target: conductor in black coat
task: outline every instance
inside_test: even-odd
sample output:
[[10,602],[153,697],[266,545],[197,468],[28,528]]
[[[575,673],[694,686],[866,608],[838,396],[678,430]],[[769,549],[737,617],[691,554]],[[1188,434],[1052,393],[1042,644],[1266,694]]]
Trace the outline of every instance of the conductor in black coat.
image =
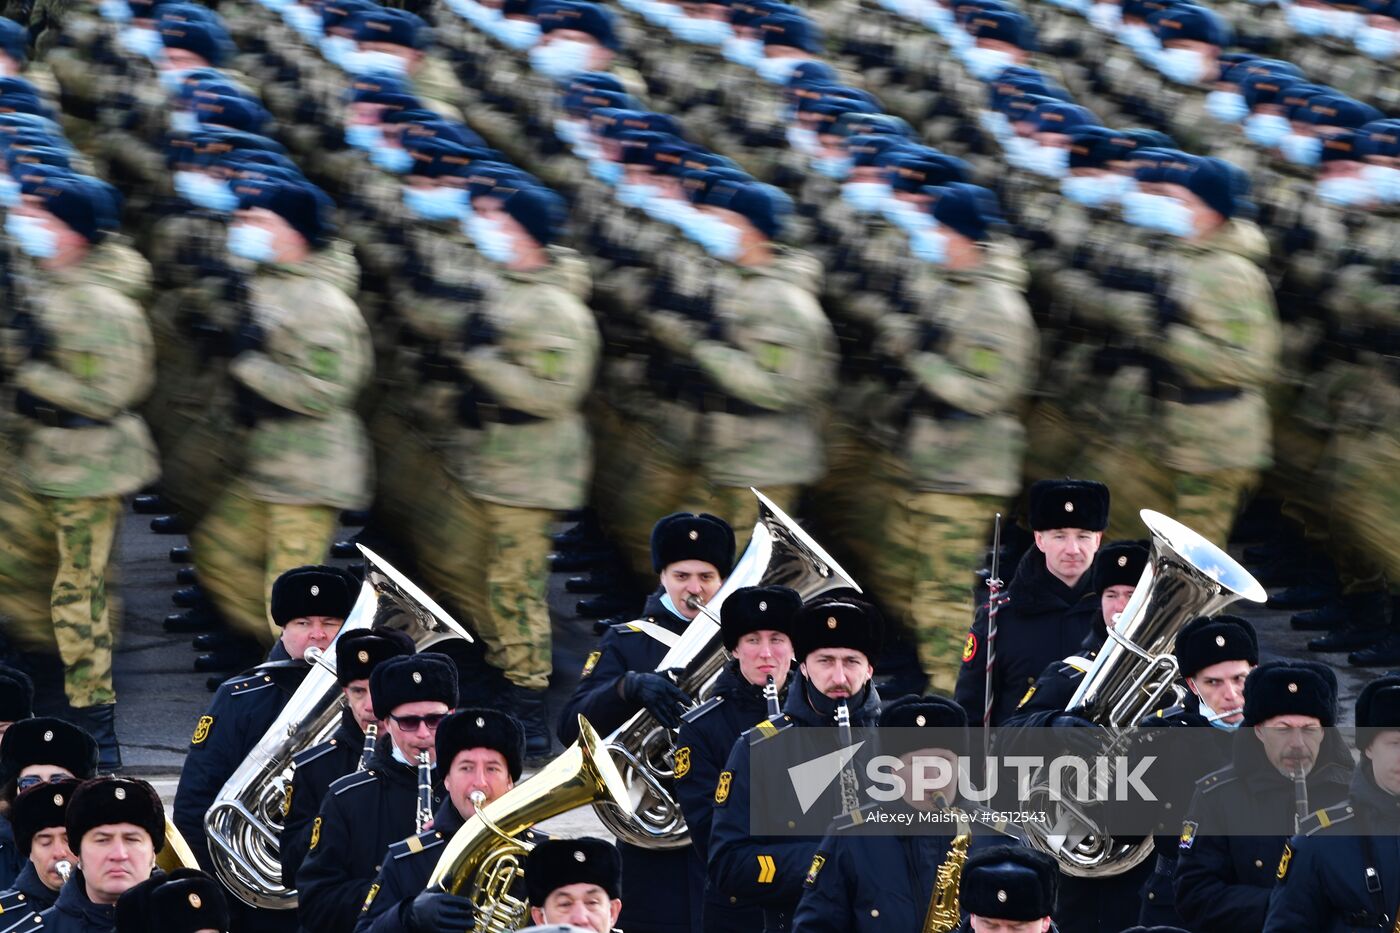
[[[998,598],[991,726],[1002,725],[1048,664],[1075,653],[1090,634],[1099,611],[1097,600],[1084,598],[1092,593],[1089,572],[1108,520],[1109,490],[1101,483],[1077,480],[1035,482],[1030,491],[1030,516],[1036,547],[1024,554],[1007,589]],[[954,697],[974,724],[983,722],[989,605],[980,606],[965,645]]]

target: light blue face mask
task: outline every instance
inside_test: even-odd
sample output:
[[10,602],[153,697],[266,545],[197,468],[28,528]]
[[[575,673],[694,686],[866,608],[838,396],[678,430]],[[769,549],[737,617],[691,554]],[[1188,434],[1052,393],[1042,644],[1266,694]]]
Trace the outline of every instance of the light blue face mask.
[[564,40],[536,46],[530,50],[529,57],[531,68],[539,74],[561,82],[587,70],[593,47],[587,43],[570,40]]
[[402,148],[381,145],[374,148],[370,155],[370,162],[384,171],[397,175],[406,174],[413,165],[413,156]]
[[910,251],[919,261],[940,265],[946,265],[948,258],[948,238],[935,224],[913,231],[910,235]]
[[178,194],[193,205],[209,210],[221,213],[230,213],[237,207],[238,198],[227,184],[201,172],[177,171],[174,177],[174,188]]
[[1376,190],[1364,177],[1332,177],[1319,180],[1316,187],[1319,198],[1326,203],[1344,207],[1363,207],[1379,200]]
[[1121,25],[1118,34],[1119,41],[1126,45],[1140,57],[1150,53],[1154,53],[1161,50],[1160,42],[1148,26],[1139,24]]
[[728,23],[721,20],[687,17],[683,17],[669,24],[670,30],[678,39],[695,44],[714,46],[721,46],[732,34],[732,28]]
[[348,146],[365,151],[370,151],[382,144],[382,132],[378,126],[369,124],[353,124],[346,127],[344,134],[345,141]]
[[323,35],[324,29],[321,15],[311,8],[298,4],[287,8],[283,13],[284,21],[307,41],[315,42]]
[[1009,52],[972,46],[965,50],[963,59],[969,73],[980,81],[989,82],[1004,69],[1012,66],[1016,63]]
[[1388,61],[1400,55],[1400,31],[1372,26],[1365,26],[1358,31],[1355,40],[1355,46],[1362,54],[1379,61]]
[[1248,106],[1243,95],[1237,92],[1221,90],[1213,90],[1207,94],[1204,103],[1204,108],[1208,115],[1219,122],[1233,124],[1237,124],[1244,120],[1249,114]]
[[405,208],[418,217],[426,220],[443,221],[458,219],[467,213],[468,195],[466,189],[444,186],[406,187],[402,191]]
[[1123,196],[1130,191],[1135,190],[1135,181],[1130,177],[1117,174],[1095,176],[1069,176],[1061,179],[1061,191],[1067,199],[1087,207],[1100,209],[1110,207],[1120,202]]
[[98,7],[99,15],[105,20],[111,22],[124,23],[129,21],[132,17],[132,11],[126,0],[100,0]]
[[348,54],[343,61],[343,68],[349,73],[357,76],[384,75],[399,78],[407,76],[407,62],[403,57],[383,51],[361,51],[357,50]]
[[1006,160],[1011,165],[1023,168],[1030,163],[1034,152],[1038,147],[1034,141],[1026,137],[1015,134],[1013,129],[1013,134],[1001,141]]
[[235,224],[229,228],[227,238],[228,248],[231,254],[256,263],[272,263],[275,259],[274,239],[271,232],[263,228],[245,224]]
[[865,214],[873,214],[879,212],[885,201],[892,198],[892,192],[887,184],[876,182],[847,182],[842,185],[842,198],[856,211]]
[[564,118],[556,118],[553,122],[553,128],[557,139],[567,145],[573,146],[578,144],[586,138],[586,126],[582,121]]
[[587,165],[589,173],[597,180],[611,187],[616,187],[620,182],[624,174],[623,167],[619,164],[600,158],[590,159]]
[[1069,161],[1069,150],[1064,148],[1038,145],[1026,155],[1024,167],[1026,171],[1043,177],[1058,179],[1065,177],[1068,173]]
[[11,209],[18,206],[21,202],[21,186],[13,178],[0,172],[0,207]]
[[776,85],[785,85],[794,71],[809,59],[796,57],[774,58],[765,57],[759,60],[755,66],[757,73],[763,80]]
[[175,133],[195,133],[201,130],[202,126],[196,114],[191,111],[182,109],[175,109],[170,111],[169,120],[170,130]]
[[654,2],[645,2],[641,9],[641,14],[648,23],[667,29],[673,23],[684,18],[684,11],[678,6],[672,3]]
[[1255,145],[1265,149],[1275,149],[1291,130],[1291,125],[1285,117],[1274,114],[1253,114],[1244,120],[1244,133],[1247,139]]
[[930,216],[913,205],[892,197],[882,205],[882,214],[889,222],[909,234],[932,225],[933,221]]
[[651,199],[657,196],[657,188],[651,185],[625,182],[621,182],[616,189],[615,196],[618,202],[626,206],[641,210]]
[[515,257],[515,249],[509,234],[504,231],[498,221],[487,219],[475,214],[466,217],[463,227],[464,231],[473,241],[480,253],[490,261],[504,265],[511,263]]
[[1192,49],[1174,48],[1163,48],[1155,57],[1153,62],[1158,71],[1169,80],[1175,83],[1190,86],[1198,85],[1206,78],[1206,65],[1204,57],[1200,52]]
[[1400,203],[1400,168],[1368,164],[1362,167],[1362,177],[1371,185],[1379,200],[1388,203]]
[[789,147],[796,152],[809,156],[817,156],[821,150],[820,142],[815,131],[799,126],[788,126],[785,131],[785,136]]
[[1194,221],[1188,206],[1178,199],[1133,190],[1122,197],[1123,216],[1127,223],[1146,229],[1152,230],[1185,239],[1194,236]]
[[154,60],[161,53],[163,46],[159,33],[154,29],[142,27],[129,27],[123,29],[118,36],[118,42],[121,47],[132,54]]
[[983,110],[978,112],[977,116],[979,124],[984,131],[999,141],[1004,141],[1014,135],[1014,131],[1011,126],[1008,118],[1000,112]]
[[1122,23],[1122,10],[1120,5],[1116,3],[1094,3],[1087,12],[1086,16],[1092,26],[1100,31],[1112,33],[1117,31]]
[[699,212],[689,203],[671,198],[658,196],[650,199],[642,205],[642,210],[652,219],[683,229]]
[[1314,166],[1320,163],[1323,146],[1323,142],[1321,138],[1290,133],[1281,140],[1278,148],[1288,162],[1302,166]]
[[502,19],[488,27],[488,31],[504,45],[515,51],[522,51],[533,48],[540,40],[541,34],[539,25],[533,21],[514,19]]
[[58,254],[58,238],[42,221],[35,217],[12,214],[8,214],[5,223],[5,230],[8,235],[26,255],[36,259],[50,259]]
[[173,94],[179,90],[185,78],[192,69],[165,69],[158,72],[158,79],[165,90],[168,94]]
[[1314,7],[1305,7],[1294,3],[1285,10],[1285,20],[1292,28],[1295,33],[1306,36],[1320,36],[1328,34],[1330,24],[1325,10]]
[[811,166],[814,171],[826,177],[839,181],[847,177],[850,173],[852,166],[852,159],[848,156],[839,157],[819,156],[811,160]]
[[723,57],[732,62],[745,67],[756,68],[759,62],[763,60],[763,46],[759,40],[750,38],[740,38],[731,36],[724,43],[722,51]]
[[704,236],[700,244],[709,255],[726,262],[735,262],[741,253],[741,234],[739,230],[725,222],[716,220],[716,222],[703,228]]
[[356,44],[352,39],[342,36],[330,35],[320,41],[319,46],[321,54],[326,61],[346,71],[346,62],[349,56],[356,52]]

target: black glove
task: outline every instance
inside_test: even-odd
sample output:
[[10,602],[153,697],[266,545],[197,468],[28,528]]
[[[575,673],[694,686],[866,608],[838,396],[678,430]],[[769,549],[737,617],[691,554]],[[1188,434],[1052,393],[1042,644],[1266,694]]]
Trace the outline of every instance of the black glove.
[[261,350],[265,343],[266,333],[263,327],[254,321],[246,320],[239,327],[237,332],[232,341],[231,355],[235,357],[242,353]]
[[465,325],[463,335],[463,341],[466,348],[481,346],[488,346],[495,343],[499,336],[487,313],[473,313],[468,318]]
[[1110,739],[1106,731],[1093,722],[1071,712],[1065,712],[1054,717],[1049,723],[1050,727],[1059,730],[1063,733],[1062,743],[1066,751],[1073,755],[1088,758],[1096,756],[1108,747]]
[[473,929],[475,917],[472,902],[467,898],[439,891],[424,891],[416,896],[410,904],[404,918],[406,928],[413,933],[464,933]]
[[21,311],[12,318],[11,326],[20,331],[20,343],[27,351],[29,360],[45,360],[52,349],[52,345],[48,335],[34,316],[26,311]]
[[621,692],[624,699],[638,703],[649,711],[662,726],[671,729],[679,729],[681,711],[693,701],[666,674],[650,672],[628,672],[623,679]]

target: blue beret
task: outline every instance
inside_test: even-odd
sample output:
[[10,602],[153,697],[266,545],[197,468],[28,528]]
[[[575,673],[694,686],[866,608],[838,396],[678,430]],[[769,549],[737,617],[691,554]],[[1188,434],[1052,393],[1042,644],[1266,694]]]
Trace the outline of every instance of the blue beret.
[[767,17],[756,24],[764,45],[797,48],[812,54],[819,54],[823,49],[821,33],[817,26],[804,16],[781,14]]
[[1248,75],[1238,84],[1248,106],[1252,109],[1260,105],[1279,103],[1285,94],[1298,85],[1304,83],[1297,78],[1284,74],[1267,72]]
[[609,10],[595,3],[581,2],[562,2],[552,4],[542,9],[536,17],[542,33],[548,33],[557,30],[576,30],[590,35],[606,48],[616,50],[621,46],[616,32],[613,15]]
[[1016,12],[997,10],[977,11],[967,22],[967,31],[976,39],[989,39],[1007,42],[1018,48],[1032,52],[1036,46],[1033,28],[1027,18]]
[[21,65],[26,61],[28,37],[27,31],[18,23],[8,18],[0,17],[0,52],[7,55]]
[[1136,141],[1126,134],[1105,127],[1087,126],[1074,130],[1070,135],[1070,145],[1069,168],[1106,168],[1109,162],[1127,160],[1137,147]]
[[10,166],[11,175],[15,170],[15,166],[37,164],[52,166],[65,169],[71,169],[71,153],[68,149],[52,146],[32,146],[23,148],[13,147],[6,153],[6,159]]
[[944,186],[925,189],[925,193],[935,196],[930,212],[938,223],[973,241],[982,241],[987,239],[990,228],[1002,222],[995,194],[988,189],[967,183],[955,182]]
[[1313,98],[1324,95],[1333,96],[1338,94],[1337,90],[1324,85],[1309,83],[1295,83],[1290,87],[1278,98],[1277,102],[1287,109],[1287,114],[1290,120],[1296,119],[1301,122],[1306,111]]
[[887,175],[891,186],[895,191],[914,192],[924,188],[966,182],[971,174],[967,164],[960,159],[935,151],[931,153],[924,149],[900,149],[894,151],[886,163]]
[[[91,243],[100,242],[108,232],[119,228],[120,197],[115,188],[100,179],[69,173],[51,175],[35,185],[23,185],[24,193],[39,197],[45,209]],[[33,169],[27,165],[20,174],[29,175]]]
[[1060,133],[1067,134],[1079,128],[1102,125],[1097,117],[1087,108],[1071,103],[1052,101],[1038,104],[1033,112],[1032,118],[1036,123],[1038,132]]
[[555,242],[561,234],[567,218],[567,206],[561,197],[549,189],[537,186],[521,187],[503,198],[503,208],[508,215],[523,227],[533,240],[543,247]]
[[1321,126],[1334,126],[1355,129],[1382,118],[1381,112],[1371,106],[1339,94],[1317,95],[1310,100],[1306,109],[1299,113],[1299,121]]
[[791,198],[779,189],[769,185],[748,181],[713,185],[707,193],[704,203],[717,208],[730,210],[740,214],[766,237],[773,240],[780,236],[793,209]]
[[625,93],[616,91],[582,88],[566,92],[563,99],[563,107],[569,113],[578,116],[584,115],[590,111],[600,108],[625,109],[636,109],[636,101]]
[[330,216],[333,206],[328,197],[315,186],[308,182],[242,179],[232,183],[232,189],[239,198],[239,209],[265,208],[280,216],[313,247],[320,247],[334,230]]
[[419,109],[419,103],[411,86],[406,81],[385,75],[355,77],[348,90],[349,100],[353,103],[382,104],[400,109]]
[[478,161],[472,165],[466,177],[470,197],[493,196],[503,200],[516,190],[528,187],[541,187],[540,182],[532,176],[513,165],[504,162]]
[[582,72],[570,78],[565,88],[565,93],[580,91],[604,91],[622,94],[626,94],[626,88],[622,81],[616,76],[606,72]]
[[795,66],[787,81],[787,87],[801,86],[808,84],[835,84],[839,79],[839,75],[831,66],[824,62],[816,60],[806,60]]
[[1151,21],[1154,34],[1164,43],[1175,40],[1187,40],[1200,41],[1222,48],[1231,44],[1231,31],[1227,23],[1212,10],[1191,4],[1177,4],[1155,15]]
[[481,151],[440,138],[423,136],[411,137],[405,136],[401,141],[405,150],[409,152],[414,161],[407,174],[431,178],[446,177],[465,178],[474,162],[481,158]]
[[839,117],[833,129],[834,133],[846,137],[879,135],[900,138],[912,138],[914,134],[909,124],[902,118],[883,113],[848,112]]
[[184,50],[200,56],[213,66],[221,65],[229,56],[233,48],[231,41],[226,31],[216,24],[189,19],[167,18],[163,13],[158,27],[163,47]]
[[343,26],[351,17],[360,12],[371,12],[378,9],[378,5],[369,0],[326,0],[321,9],[322,23],[327,31]]
[[245,97],[220,95],[212,98],[196,98],[191,109],[201,124],[223,127],[257,135],[270,119],[270,114],[257,102]]
[[414,49],[422,48],[426,43],[428,32],[425,22],[415,14],[396,8],[380,8],[357,12],[350,17],[345,24],[357,42],[378,42]]
[[862,135],[849,137],[847,141],[847,151],[852,158],[855,167],[871,167],[880,164],[880,158],[892,150],[906,145],[906,141],[901,137],[885,135]]
[[1376,121],[1367,125],[1359,131],[1365,156],[1400,157],[1400,120],[1391,119]]

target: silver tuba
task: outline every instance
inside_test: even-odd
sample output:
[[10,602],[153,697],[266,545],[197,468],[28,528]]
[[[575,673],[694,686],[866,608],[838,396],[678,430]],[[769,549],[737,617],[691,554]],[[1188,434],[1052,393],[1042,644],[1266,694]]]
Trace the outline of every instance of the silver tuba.
[[[1116,743],[1122,741],[1175,690],[1179,669],[1173,653],[1176,635],[1186,623],[1197,616],[1213,616],[1241,598],[1262,604],[1267,597],[1264,588],[1222,549],[1175,520],[1149,509],[1139,513],[1153,536],[1150,557],[1131,598],[1066,708],[1104,727]],[[1043,779],[1032,779],[1028,808],[1053,815],[1053,822],[1025,824],[1032,845],[1057,859],[1063,872],[1080,878],[1118,875],[1142,862],[1152,852],[1153,837],[1118,841],[1110,835],[1096,833],[1094,823],[1074,802],[1051,796]]]
[[[836,588],[860,589],[837,562],[771,500],[751,487],[759,502],[759,516],[748,545],[730,576],[662,659],[655,670],[683,669],[677,685],[693,697],[701,697],[712,684],[727,661],[717,622],[719,609],[729,594],[740,588],[758,585],[783,585],[798,591],[804,601]],[[632,844],[653,849],[676,849],[690,843],[684,816],[671,788],[674,774],[673,755],[676,734],[659,724],[647,710],[641,710],[606,738],[603,748],[611,757],[628,788],[633,809],[627,812],[608,800],[594,804],[598,816],[615,836]]]
[[[204,818],[210,854],[216,873],[228,889],[249,906],[278,910],[294,909],[298,904],[296,891],[281,883],[280,840],[293,770],[292,759],[298,753],[328,739],[336,731],[340,714],[340,692],[332,652],[307,652],[314,665],[272,725],[225,784]],[[461,638],[471,642],[472,637],[435,602],[385,560],[361,545],[365,561],[365,579],[358,597],[338,635],[377,624],[402,629],[413,637],[419,652],[443,640]]]

